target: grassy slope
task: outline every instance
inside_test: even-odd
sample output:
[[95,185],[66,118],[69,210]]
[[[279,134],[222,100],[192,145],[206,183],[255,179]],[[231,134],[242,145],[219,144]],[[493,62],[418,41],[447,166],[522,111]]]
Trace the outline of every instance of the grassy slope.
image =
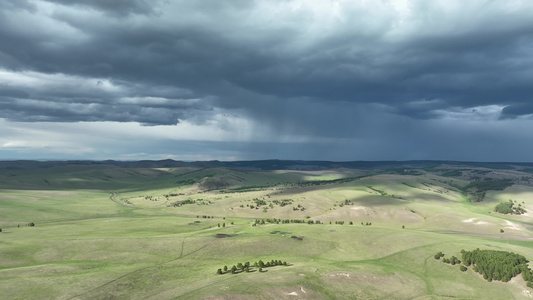
[[[533,259],[530,216],[505,216],[489,213],[494,204],[510,198],[525,202],[526,208],[533,206],[531,186],[515,186],[499,192],[489,192],[485,202],[473,204],[467,202],[462,194],[447,183],[451,179],[429,174],[422,176],[398,175],[378,175],[353,181],[301,187],[281,183],[309,180],[331,180],[361,175],[356,171],[322,172],[246,172],[221,169],[124,169],[113,167],[65,167],[42,170],[4,171],[0,174],[0,227],[4,230],[0,236],[0,293],[10,299],[45,298],[63,299],[78,298],[151,298],[155,299],[224,297],[237,298],[292,299],[295,292],[300,298],[423,299],[445,299],[452,297],[471,299],[508,299],[524,297],[525,284],[518,278],[509,283],[488,283],[470,270],[465,273],[432,258],[437,251],[458,256],[461,249],[481,248],[513,251]],[[217,267],[258,260],[279,259],[289,261],[293,266],[272,268],[264,273],[214,275]],[[250,191],[220,194],[216,191],[204,191],[200,187],[204,178],[219,178],[226,184],[225,190],[240,186],[265,186]],[[254,218],[284,218],[305,219],[306,215],[327,224],[321,225],[293,224],[272,224],[251,227]],[[269,200],[292,198],[293,204],[264,211],[247,208],[254,198]],[[191,204],[178,207],[167,207],[168,203],[188,199],[211,199],[210,205]],[[197,179],[194,185],[177,186],[176,180]],[[172,192],[185,194],[167,199],[163,196]],[[218,232],[234,236],[227,238],[214,238]],[[37,227],[16,227],[34,221]],[[305,207],[305,211],[291,209],[298,204]],[[290,239],[291,235],[304,236],[303,240]],[[339,220],[346,221],[344,225],[328,224]],[[196,218],[203,214],[215,217],[211,219]],[[145,196],[153,196],[157,201],[145,200]],[[362,226],[360,222],[372,222],[372,226]],[[112,191],[116,193],[115,202],[110,199]],[[499,229],[506,226],[505,233],[500,235]],[[352,204],[339,206],[347,199]],[[219,228],[217,223],[226,223],[226,227]],[[272,231],[288,232],[283,235]]]

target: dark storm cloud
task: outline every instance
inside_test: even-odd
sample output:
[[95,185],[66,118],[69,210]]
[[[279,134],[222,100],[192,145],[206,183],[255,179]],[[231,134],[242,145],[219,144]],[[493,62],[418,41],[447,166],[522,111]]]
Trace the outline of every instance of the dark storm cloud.
[[4,88],[0,90],[0,105],[3,114],[10,119],[22,121],[53,121],[57,122],[98,121],[138,122],[147,125],[155,125],[176,124],[181,119],[188,119],[211,109],[204,103],[206,99],[184,98],[170,98],[174,96],[186,96],[191,93],[178,89],[138,90],[134,87],[125,87],[116,91],[107,91],[98,89],[106,86],[102,81],[97,81],[94,86],[76,86],[75,80],[73,83],[61,85],[55,87],[47,86],[42,90],[38,88],[28,87],[24,90]]
[[[505,107],[502,117],[512,118],[531,113],[528,96],[533,94],[532,74],[533,30],[532,6],[520,1],[516,9],[504,1],[476,2],[462,6],[414,1],[404,21],[388,2],[378,2],[373,10],[340,1],[339,19],[328,11],[313,12],[304,5],[289,12],[294,1],[274,1],[269,3],[249,1],[58,1],[8,1],[0,7],[0,66],[12,72],[33,71],[46,74],[65,74],[83,80],[120,82],[121,92],[99,93],[93,89],[86,91],[42,88],[38,90],[0,82],[1,102],[0,117],[22,121],[79,121],[104,120],[150,124],[174,124],[183,119],[205,120],[213,109],[240,110],[244,115],[287,131],[325,136],[354,136],[377,117],[392,115],[425,120],[443,117],[441,112],[492,105]],[[122,98],[164,98],[159,101],[126,101]],[[183,99],[196,99],[193,105],[185,105]],[[324,7],[332,6],[334,2],[318,1]]]
[[[533,103],[529,102],[527,103],[512,104],[503,108],[501,116],[502,119],[512,119],[521,116],[533,115]],[[531,101],[532,100],[526,99],[527,100]]]
[[194,116],[195,103],[188,103],[189,100],[183,100],[181,103],[176,100],[169,104],[154,100],[155,104],[149,101],[128,101],[119,104],[99,103],[101,99],[77,99],[81,102],[75,102],[71,99],[67,102],[59,102],[56,97],[53,101],[22,99],[18,98],[0,97],[0,104],[4,113],[10,116],[10,119],[29,122],[34,121],[74,122],[81,121],[99,121],[136,122],[147,125],[163,125],[177,123],[179,119],[187,119]]
[[59,3],[65,5],[70,5],[88,8],[96,9],[109,14],[123,15],[134,14],[149,14],[154,12],[153,5],[157,3],[157,0],[115,0],[111,1],[105,0],[44,0],[53,3]]

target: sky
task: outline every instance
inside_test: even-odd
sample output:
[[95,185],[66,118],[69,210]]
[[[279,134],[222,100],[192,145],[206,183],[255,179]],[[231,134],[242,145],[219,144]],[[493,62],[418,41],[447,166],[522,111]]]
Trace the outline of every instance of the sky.
[[160,160],[243,160],[276,159],[348,161],[362,160],[436,160],[533,162],[533,0],[349,0],[226,0],[1,0],[0,5],[0,160],[21,159]]

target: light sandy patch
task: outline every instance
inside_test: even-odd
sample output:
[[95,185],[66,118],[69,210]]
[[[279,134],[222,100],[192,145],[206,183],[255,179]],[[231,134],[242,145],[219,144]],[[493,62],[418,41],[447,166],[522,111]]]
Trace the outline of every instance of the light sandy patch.
[[352,210],[366,210],[366,207],[360,206],[353,206],[349,208]]
[[[363,273],[345,272],[336,272],[323,275],[323,279],[328,285],[343,287],[342,289],[351,294],[354,299],[391,299],[391,295],[394,295],[396,299],[414,299],[420,289],[424,287],[424,282],[418,278],[404,274],[395,273],[391,275],[383,275]],[[386,286],[386,291],[382,288]]]
[[516,224],[512,222],[506,220],[506,222],[505,220],[507,226],[504,228],[508,228],[514,230],[521,230],[521,228]]
[[477,221],[477,218],[468,218],[470,219],[466,219],[461,222],[466,223],[473,223],[475,225],[487,225],[490,223],[483,221]]
[[504,285],[505,284],[509,286],[509,290],[513,293],[515,299],[529,299],[533,298],[533,294],[530,289],[525,288],[525,287],[527,283],[523,279],[521,275],[513,277],[509,282],[505,283],[499,282],[496,283]]
[[[261,293],[265,296],[259,298],[263,299],[322,299],[319,294],[315,291],[311,290],[305,291],[302,286],[295,286],[291,287],[271,289],[264,289]],[[257,294],[254,299],[258,299]]]

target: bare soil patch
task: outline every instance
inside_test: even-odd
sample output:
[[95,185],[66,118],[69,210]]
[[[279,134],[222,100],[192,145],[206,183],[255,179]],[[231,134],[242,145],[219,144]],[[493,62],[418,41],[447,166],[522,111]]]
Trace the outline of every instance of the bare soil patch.
[[277,231],[271,231],[270,234],[283,234],[281,235],[287,234],[291,234],[291,232]]
[[216,234],[215,237],[218,238],[227,238],[235,236],[233,235],[224,234],[218,233],[220,234]]

